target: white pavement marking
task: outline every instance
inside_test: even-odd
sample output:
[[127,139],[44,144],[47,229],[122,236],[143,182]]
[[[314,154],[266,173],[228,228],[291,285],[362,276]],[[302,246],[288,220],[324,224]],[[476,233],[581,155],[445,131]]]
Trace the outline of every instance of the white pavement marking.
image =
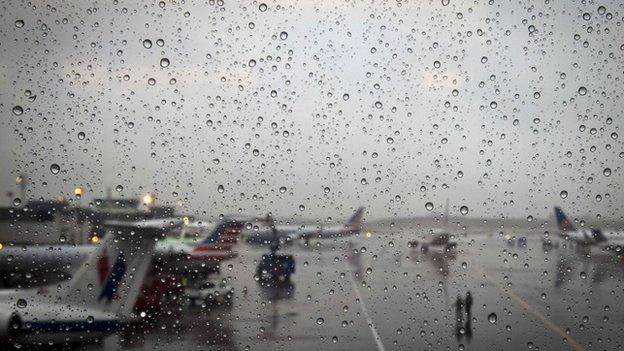
[[358,287],[354,277],[353,273],[349,275],[351,280],[352,286],[355,292],[362,310],[369,326],[371,330],[379,351],[385,351],[385,348],[383,344],[375,326],[369,314],[363,299],[358,289]]

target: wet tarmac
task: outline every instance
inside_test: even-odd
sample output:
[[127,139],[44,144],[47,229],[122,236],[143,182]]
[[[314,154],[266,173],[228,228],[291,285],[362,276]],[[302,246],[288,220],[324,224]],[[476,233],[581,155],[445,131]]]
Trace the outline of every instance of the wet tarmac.
[[[101,344],[83,347],[90,350],[128,349],[139,350],[425,350],[547,350],[562,349],[581,350],[622,348],[620,337],[624,324],[624,304],[621,304],[624,266],[610,253],[586,252],[564,245],[544,251],[540,231],[520,233],[527,236],[526,246],[504,239],[498,232],[473,230],[470,235],[457,237],[458,247],[449,253],[434,249],[426,253],[406,245],[412,237],[409,229],[394,228],[387,232],[376,231],[370,238],[363,237],[313,242],[308,246],[296,244],[282,250],[296,256],[297,270],[290,285],[263,287],[253,279],[256,263],[266,249],[240,244],[240,256],[224,265],[220,276],[227,277],[236,292],[232,306],[213,308],[173,304],[165,308],[166,316],[146,326],[128,328],[125,332],[108,338]],[[474,302],[470,317],[462,310],[456,311],[455,303],[458,295],[463,298],[469,290]]]

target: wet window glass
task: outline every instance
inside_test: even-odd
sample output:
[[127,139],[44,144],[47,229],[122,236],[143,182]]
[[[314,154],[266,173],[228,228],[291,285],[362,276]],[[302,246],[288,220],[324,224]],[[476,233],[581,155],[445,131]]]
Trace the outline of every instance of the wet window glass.
[[9,349],[150,350],[490,350],[610,350],[622,348],[624,263],[623,115],[624,107],[624,5],[618,1],[397,0],[385,1],[264,1],[194,0],[81,2],[0,0],[0,188],[0,342]]

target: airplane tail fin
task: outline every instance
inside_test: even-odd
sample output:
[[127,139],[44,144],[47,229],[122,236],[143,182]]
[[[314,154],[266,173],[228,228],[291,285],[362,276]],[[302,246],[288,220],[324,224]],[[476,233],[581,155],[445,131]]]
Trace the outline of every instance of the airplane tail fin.
[[223,219],[213,230],[210,234],[205,237],[199,244],[211,244],[228,243],[232,243],[236,242],[239,235],[243,228],[244,223],[241,221],[229,219]]
[[364,206],[357,209],[357,210],[348,221],[347,225],[352,228],[359,229],[361,228],[361,224],[363,217],[363,215],[365,210]]
[[576,231],[576,229],[572,222],[568,218],[564,213],[560,207],[555,207],[554,210],[555,210],[555,214],[558,226],[560,231],[565,232]]
[[99,244],[99,246],[87,259],[69,282],[57,292],[57,299],[76,308],[95,309],[117,314],[122,319],[130,316],[144,280],[150,266],[157,238],[162,236],[165,230],[174,226],[174,222],[165,223],[143,222],[107,222],[105,225],[107,229],[107,233]]

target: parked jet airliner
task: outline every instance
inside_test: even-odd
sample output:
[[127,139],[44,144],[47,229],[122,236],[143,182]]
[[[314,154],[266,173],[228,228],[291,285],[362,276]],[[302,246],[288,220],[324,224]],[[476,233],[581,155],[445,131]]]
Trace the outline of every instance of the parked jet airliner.
[[0,293],[0,339],[19,345],[63,346],[97,341],[119,329],[121,324],[130,320],[134,305],[150,265],[157,239],[172,223],[162,224],[138,222],[112,222],[106,224],[107,233],[79,269],[72,279],[57,285],[30,290],[7,290]]

